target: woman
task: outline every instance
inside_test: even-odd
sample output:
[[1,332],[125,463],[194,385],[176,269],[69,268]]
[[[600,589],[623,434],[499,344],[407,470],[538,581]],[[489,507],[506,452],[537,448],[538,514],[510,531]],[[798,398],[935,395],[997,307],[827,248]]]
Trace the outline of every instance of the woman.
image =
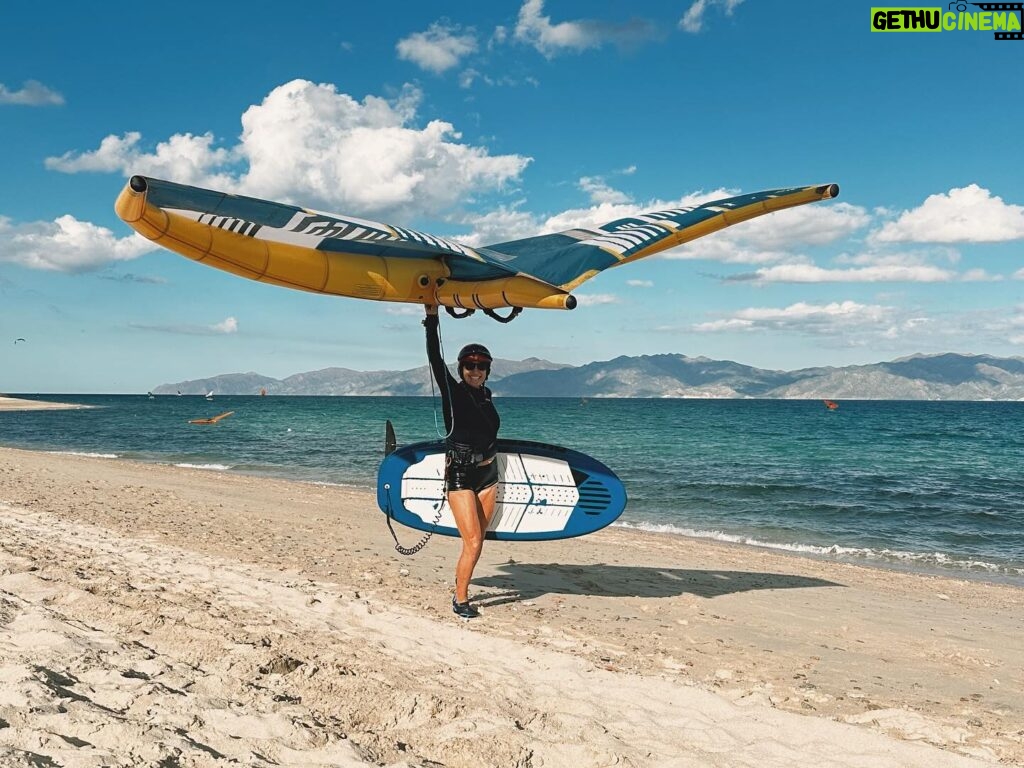
[[480,556],[485,535],[494,513],[498,478],[496,455],[496,440],[500,419],[492,401],[490,390],[485,386],[490,370],[492,358],[487,348],[479,344],[469,344],[460,351],[458,358],[459,381],[448,372],[441,353],[438,330],[439,322],[436,305],[427,305],[425,320],[428,360],[441,393],[446,431],[446,465],[445,480],[448,500],[462,541],[462,550],[456,566],[453,612],[467,620],[480,614],[469,602],[468,593],[469,583]]

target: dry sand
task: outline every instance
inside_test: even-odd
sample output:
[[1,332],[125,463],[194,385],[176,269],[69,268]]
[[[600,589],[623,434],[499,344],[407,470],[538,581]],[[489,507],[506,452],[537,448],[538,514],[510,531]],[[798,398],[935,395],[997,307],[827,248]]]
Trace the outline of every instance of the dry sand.
[[[720,766],[842,766],[935,768],[1024,763],[1024,589],[870,569],[703,541],[613,528],[580,539],[536,544],[487,543],[472,589],[484,615],[468,623],[453,617],[449,605],[456,540],[437,536],[414,558],[396,554],[381,514],[368,490],[313,485],[122,461],[0,449],[0,766],[272,766]],[[397,529],[406,546],[420,538],[416,531]]]
[[88,406],[41,400],[35,400],[20,398],[14,398],[0,394],[0,411],[74,409],[83,408]]

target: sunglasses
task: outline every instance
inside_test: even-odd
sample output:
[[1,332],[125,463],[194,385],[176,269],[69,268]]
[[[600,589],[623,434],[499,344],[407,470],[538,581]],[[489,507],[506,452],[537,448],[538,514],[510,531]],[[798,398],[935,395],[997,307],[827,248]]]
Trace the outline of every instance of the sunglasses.
[[480,371],[489,372],[490,368],[490,364],[486,362],[477,362],[467,361],[462,364],[463,369],[471,371]]

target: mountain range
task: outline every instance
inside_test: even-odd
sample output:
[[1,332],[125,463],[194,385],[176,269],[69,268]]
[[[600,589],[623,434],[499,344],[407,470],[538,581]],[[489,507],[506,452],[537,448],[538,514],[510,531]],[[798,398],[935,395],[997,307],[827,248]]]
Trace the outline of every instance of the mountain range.
[[[733,362],[674,354],[628,356],[577,366],[554,363],[533,357],[521,361],[495,360],[488,384],[498,397],[558,397],[713,398],[942,400],[1024,400],[1024,359],[948,353],[932,355],[916,355],[887,362],[856,366],[808,368],[790,371],[760,369]],[[404,396],[429,396],[434,392],[427,366],[400,371],[358,371],[335,367],[300,373],[279,380],[253,372],[221,374],[208,378],[161,385],[153,389],[154,394],[203,394],[210,391],[220,394],[259,394],[262,389],[269,395]]]

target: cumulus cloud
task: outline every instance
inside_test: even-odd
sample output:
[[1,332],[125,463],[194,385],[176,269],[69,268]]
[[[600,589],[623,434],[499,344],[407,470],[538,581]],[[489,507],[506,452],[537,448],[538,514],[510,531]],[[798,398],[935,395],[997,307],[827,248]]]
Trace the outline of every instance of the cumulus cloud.
[[198,136],[190,134],[178,134],[156,145],[152,152],[147,153],[140,148],[141,134],[137,132],[128,132],[121,136],[109,135],[102,140],[98,149],[91,152],[68,152],[58,157],[46,158],[44,162],[47,169],[68,173],[91,172],[120,172],[128,175],[133,173],[174,180],[179,183],[220,187],[232,186],[234,182],[230,174],[215,172],[218,168],[236,161],[236,153],[230,149],[214,147],[215,137],[209,133]]
[[871,216],[861,207],[845,203],[814,204],[787,209],[740,223],[707,237],[683,245],[665,253],[663,257],[671,259],[705,259],[727,263],[768,264],[784,262],[806,262],[806,258],[795,254],[793,250],[808,246],[821,246],[848,238],[870,223]]
[[491,156],[485,148],[464,143],[452,124],[436,119],[419,128],[414,124],[421,93],[409,86],[391,100],[369,95],[360,102],[332,86],[297,79],[273,89],[260,104],[251,106],[242,116],[242,135],[236,147],[216,147],[213,135],[176,134],[149,152],[143,150],[139,133],[106,137],[95,151],[71,152],[47,160],[47,167],[68,173],[97,170],[148,174],[190,184],[357,215],[397,217],[402,222],[419,215],[437,215],[478,196],[500,190],[516,181],[531,159],[515,154]]
[[741,223],[727,230],[736,238],[758,243],[768,248],[798,245],[824,245],[850,236],[870,223],[871,217],[863,207],[843,202],[831,203],[815,203],[787,209]]
[[688,33],[697,33],[703,31],[706,15],[711,8],[722,8],[726,16],[731,16],[735,8],[741,4],[743,0],[695,0],[680,19],[679,27]]
[[879,305],[867,305],[852,301],[842,301],[821,305],[799,302],[783,308],[746,308],[722,319],[694,325],[693,330],[704,332],[786,330],[814,334],[839,334],[845,328],[864,326],[875,326],[889,322],[893,314],[893,309]]
[[974,184],[952,189],[948,192],[929,196],[919,208],[902,212],[896,221],[887,223],[871,236],[874,241],[888,243],[897,242],[948,243],[975,242],[999,242],[1024,238],[1024,206],[1006,203],[998,196],[993,196],[990,191]]
[[157,249],[157,245],[137,234],[119,239],[110,229],[79,220],[69,215],[64,215],[51,222],[35,222],[17,225],[0,216],[0,260],[39,270],[77,273],[95,270],[113,262],[130,260]]
[[478,46],[475,34],[471,29],[464,32],[458,25],[451,25],[440,21],[433,24],[424,32],[416,32],[398,42],[396,47],[399,58],[412,62],[423,69],[438,74],[442,73],[457,66],[464,57],[475,52]]
[[0,105],[9,104],[9,105],[40,106],[62,105],[66,102],[61,94],[34,80],[27,80],[20,90],[11,90],[0,82]]
[[549,16],[544,15],[544,0],[526,0],[520,10],[514,33],[515,39],[532,46],[546,57],[550,58],[565,52],[579,52],[600,47],[609,43],[624,47],[636,45],[655,36],[657,31],[652,23],[646,20],[638,19],[617,23],[586,19],[553,23]]
[[581,190],[587,193],[593,203],[598,204],[604,203],[615,204],[629,203],[630,197],[624,193],[609,186],[603,178],[599,177],[580,177],[578,185]]
[[540,220],[534,214],[520,210],[524,201],[520,201],[508,206],[498,206],[493,210],[481,215],[474,215],[466,217],[464,224],[472,228],[470,232],[453,235],[453,239],[472,247],[497,244],[502,242],[534,236],[542,233]]

